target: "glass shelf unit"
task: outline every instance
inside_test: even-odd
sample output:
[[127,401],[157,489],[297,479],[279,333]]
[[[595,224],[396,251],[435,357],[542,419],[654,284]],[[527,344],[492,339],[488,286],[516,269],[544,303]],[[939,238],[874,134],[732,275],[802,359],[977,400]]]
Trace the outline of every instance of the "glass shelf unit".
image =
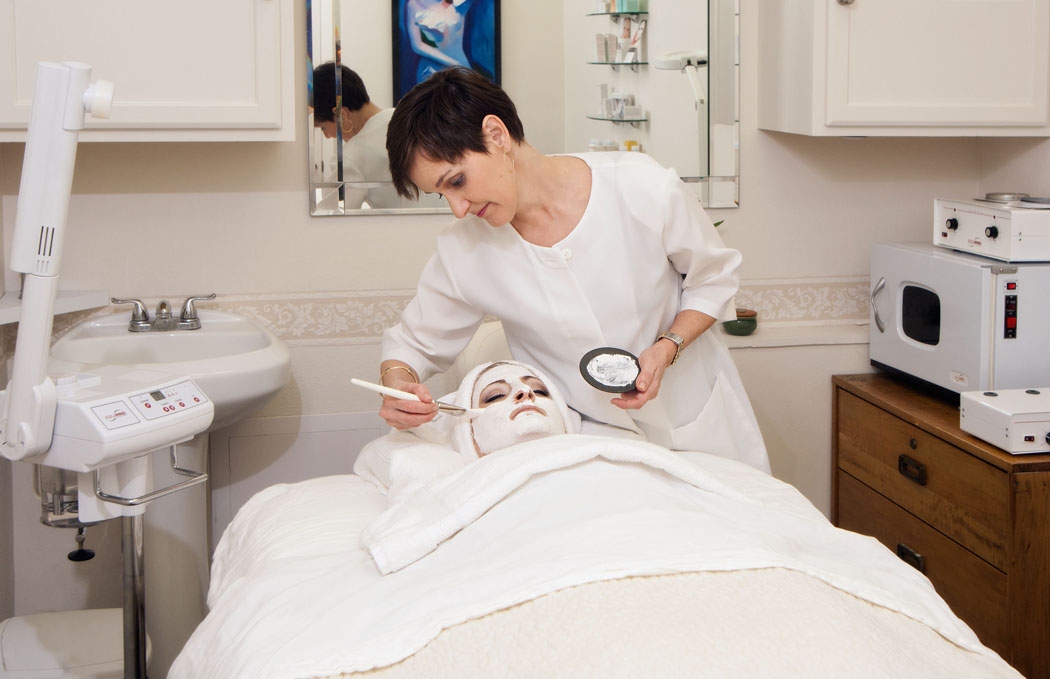
[[648,122],[648,117],[628,118],[617,118],[595,115],[586,115],[588,119],[600,121],[611,122],[617,124],[629,124],[635,127],[642,123]]

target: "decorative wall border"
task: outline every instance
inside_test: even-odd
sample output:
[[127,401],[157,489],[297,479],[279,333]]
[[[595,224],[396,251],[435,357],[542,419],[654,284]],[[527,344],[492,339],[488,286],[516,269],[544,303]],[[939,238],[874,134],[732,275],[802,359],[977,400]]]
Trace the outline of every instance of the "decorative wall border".
[[[373,343],[381,337],[383,330],[396,322],[402,311],[414,295],[414,291],[395,290],[391,291],[350,291],[342,293],[310,293],[257,296],[226,296],[216,300],[215,307],[257,319],[291,346],[314,344],[348,344]],[[782,324],[826,324],[863,322],[868,319],[867,300],[869,283],[867,277],[841,277],[839,278],[745,281],[736,298],[737,306],[756,309],[764,321]]]
[[865,322],[868,318],[868,300],[870,283],[868,277],[838,277],[840,278],[744,281],[736,297],[736,305],[757,310],[763,321],[790,324],[848,323]]
[[[317,292],[221,296],[213,302],[201,303],[200,308],[214,308],[240,314],[254,319],[267,327],[290,346],[374,344],[379,340],[384,329],[394,324],[415,293],[410,290]],[[763,280],[744,281],[736,297],[736,306],[756,309],[765,323],[781,325],[830,325],[864,322],[868,319],[868,295],[869,281],[867,277],[836,277],[838,278]],[[117,311],[116,306],[66,314],[55,318],[54,333],[57,338],[84,319]],[[0,360],[13,354],[15,323],[0,328]],[[154,308],[159,299],[143,299],[149,308]]]

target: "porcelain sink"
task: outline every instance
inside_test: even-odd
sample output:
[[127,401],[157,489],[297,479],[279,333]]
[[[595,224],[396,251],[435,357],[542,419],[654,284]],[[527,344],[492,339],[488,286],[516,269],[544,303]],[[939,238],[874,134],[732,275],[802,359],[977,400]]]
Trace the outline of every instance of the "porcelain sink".
[[129,312],[122,312],[88,320],[74,327],[51,346],[48,373],[90,372],[92,366],[117,365],[156,370],[193,379],[214,404],[215,414],[210,430],[227,426],[264,404],[287,383],[290,372],[290,354],[285,344],[266,329],[251,319],[235,314],[213,310],[199,309],[201,329],[160,332],[132,332],[128,330]]

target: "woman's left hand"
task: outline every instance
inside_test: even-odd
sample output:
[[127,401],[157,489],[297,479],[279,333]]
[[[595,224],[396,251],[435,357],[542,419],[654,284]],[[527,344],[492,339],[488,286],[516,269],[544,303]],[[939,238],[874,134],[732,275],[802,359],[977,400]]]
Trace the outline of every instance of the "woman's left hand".
[[646,403],[657,396],[664,371],[673,359],[676,348],[672,342],[665,341],[655,343],[640,354],[638,358],[640,369],[636,382],[636,389],[625,393],[618,397],[611,400],[612,404],[623,409],[639,409]]

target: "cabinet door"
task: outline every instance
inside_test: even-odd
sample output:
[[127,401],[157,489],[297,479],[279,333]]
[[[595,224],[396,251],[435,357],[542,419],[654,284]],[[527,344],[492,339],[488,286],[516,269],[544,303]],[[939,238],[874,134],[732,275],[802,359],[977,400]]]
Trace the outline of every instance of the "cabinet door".
[[1043,0],[860,0],[844,4],[839,0],[828,0],[826,122],[828,126],[857,125],[943,126],[1015,125],[1020,126],[1048,124],[1048,44],[1050,37],[1050,4]]
[[110,80],[116,85],[111,119],[103,121],[89,119],[82,140],[171,140],[294,139],[293,7],[292,0],[183,0],[177,3],[131,2],[124,0],[0,0],[0,125],[0,141],[24,138],[34,89],[36,64],[41,61],[78,61],[92,66],[92,78]]

